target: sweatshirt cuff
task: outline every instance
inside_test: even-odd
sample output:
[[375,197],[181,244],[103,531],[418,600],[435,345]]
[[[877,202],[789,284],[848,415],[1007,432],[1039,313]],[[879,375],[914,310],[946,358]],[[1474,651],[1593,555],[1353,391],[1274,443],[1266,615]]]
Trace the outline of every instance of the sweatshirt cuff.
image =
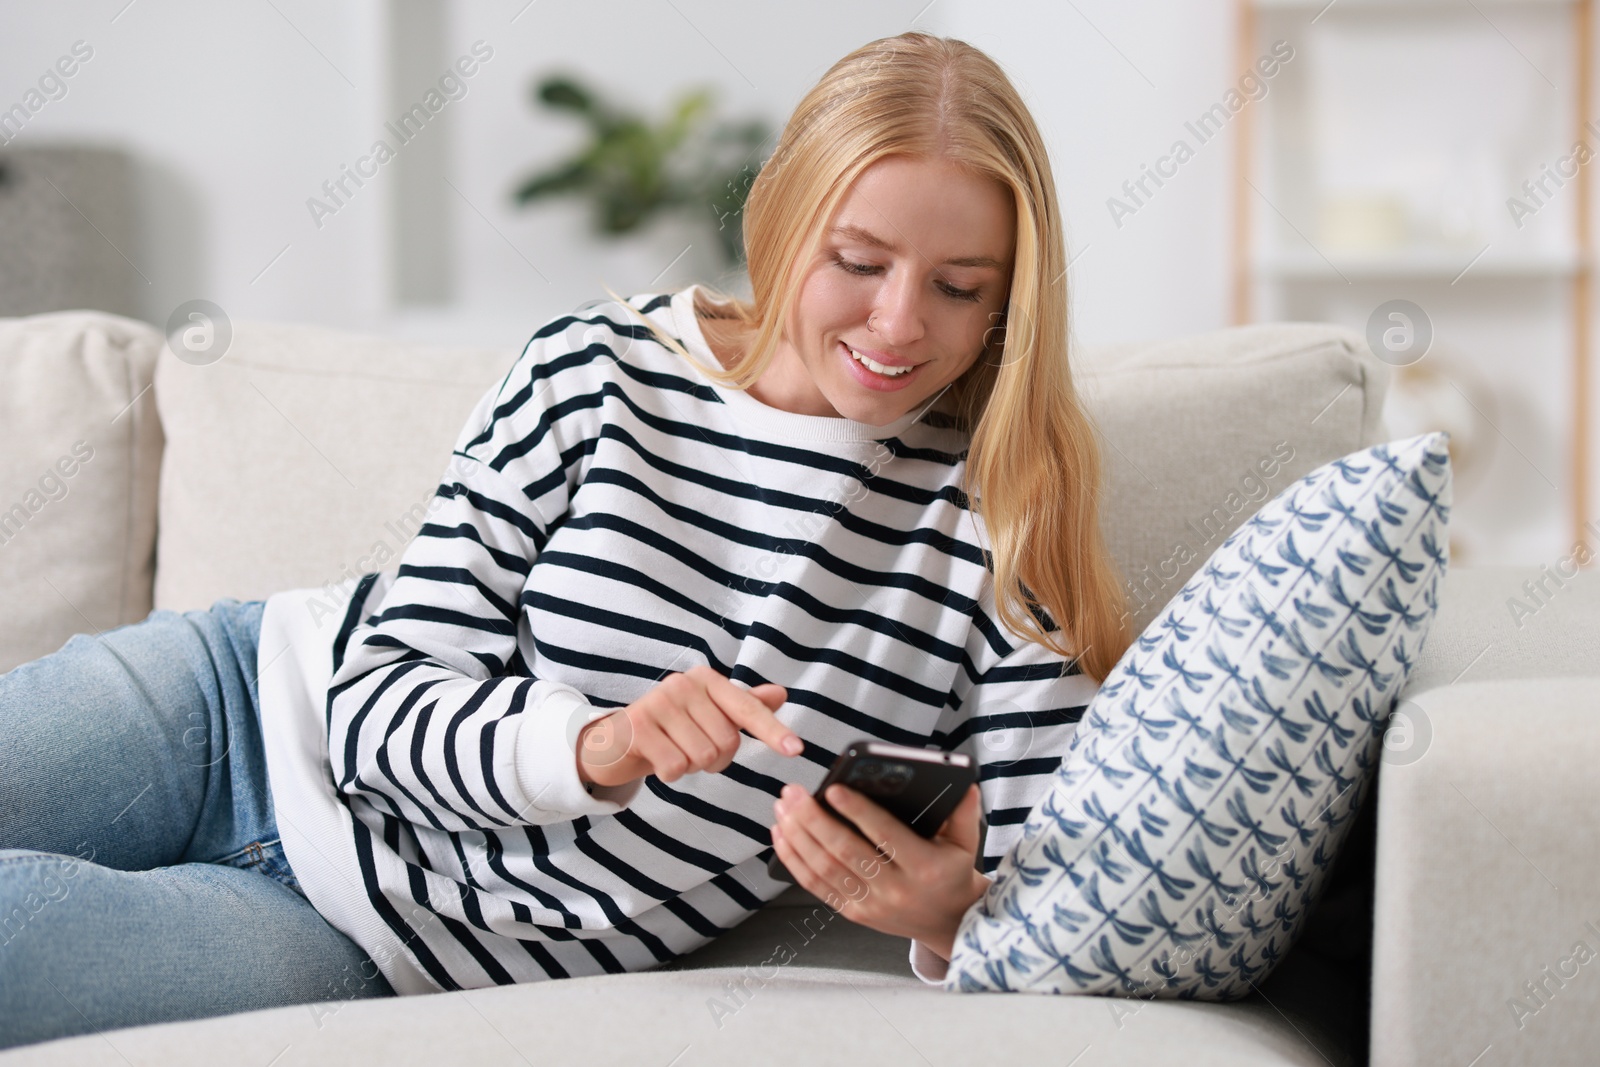
[[583,726],[610,713],[608,709],[593,708],[578,690],[560,683],[539,682],[544,694],[521,713],[515,746],[517,780],[529,802],[523,816],[528,823],[539,824],[568,820],[584,815],[612,815],[624,809],[636,795],[643,784],[640,778],[621,786],[588,786],[578,777],[576,739]]
[[931,949],[919,941],[912,938],[910,952],[910,964],[913,972],[923,983],[931,985],[940,985],[945,977],[949,966],[948,962]]

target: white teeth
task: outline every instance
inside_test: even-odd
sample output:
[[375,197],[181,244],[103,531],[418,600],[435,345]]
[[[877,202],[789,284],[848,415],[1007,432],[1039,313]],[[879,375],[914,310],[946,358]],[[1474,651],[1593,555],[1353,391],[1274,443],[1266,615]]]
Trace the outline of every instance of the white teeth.
[[910,366],[889,366],[877,362],[851,348],[846,346],[852,357],[874,372],[885,376],[894,377],[908,372],[914,368]]

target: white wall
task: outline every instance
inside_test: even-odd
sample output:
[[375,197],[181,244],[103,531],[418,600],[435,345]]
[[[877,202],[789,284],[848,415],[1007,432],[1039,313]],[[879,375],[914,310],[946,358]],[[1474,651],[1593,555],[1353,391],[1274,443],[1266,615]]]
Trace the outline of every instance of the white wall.
[[1106,203],[1184,134],[1183,123],[1215,101],[1234,78],[1232,4],[1223,0],[1078,0],[1073,4],[940,0],[942,32],[968,41],[995,57],[1022,91],[1046,137],[1068,228],[1068,256],[1077,260],[1070,277],[1077,335],[1084,340],[1121,340],[1170,336],[1216,328],[1228,324],[1232,141],[1220,138],[1207,144],[1132,215],[1115,220]]
[[[125,145],[138,159],[144,238],[132,256],[145,276],[143,316],[157,323],[187,298],[211,298],[236,317],[293,319],[515,345],[541,319],[603,294],[602,281],[624,290],[710,279],[720,265],[705,236],[684,224],[617,245],[597,245],[577,204],[552,202],[518,210],[509,199],[516,178],[563,157],[582,137],[576,124],[533,107],[528,98],[535,78],[557,67],[583,75],[621,101],[659,115],[668,97],[689,85],[715,85],[724,114],[765,116],[774,128],[827,66],[858,44],[911,27],[963,37],[991,51],[1029,96],[1049,140],[1069,225],[1081,336],[1092,339],[1158,336],[1219,326],[1225,321],[1228,149],[1218,143],[1121,230],[1112,225],[1104,200],[1167,144],[1187,114],[1229,79],[1229,4],[1223,0],[1162,0],[1127,8],[1085,0],[1077,5],[1129,57],[1126,61],[1070,5],[906,0],[755,5],[737,0],[627,0],[447,3],[446,63],[481,39],[495,51],[444,113],[449,181],[436,202],[449,236],[452,306],[397,310],[392,295],[395,187],[409,147],[318,228],[305,202],[366,152],[407,93],[419,99],[433,74],[389,71],[385,54],[392,9],[378,0],[325,5],[306,0],[221,5],[189,0],[71,0],[45,5],[9,0],[0,9],[0,99],[11,104],[77,39],[96,51],[70,83],[68,95],[35,114],[15,145],[91,139]],[[690,242],[698,245],[665,274],[660,273]]]
[[142,240],[127,253],[144,276],[143,317],[161,323],[176,304],[197,297],[213,299],[233,315],[339,322],[374,313],[383,306],[374,265],[381,261],[381,201],[374,196],[319,232],[310,226],[304,203],[369,126],[382,59],[364,31],[373,20],[374,2],[321,5],[311,0],[274,0],[274,4],[221,5],[197,0],[145,0],[123,10],[126,0],[53,4],[7,3],[0,9],[0,97],[8,108],[79,39],[95,51],[68,83],[69,92],[34,115],[12,146],[84,140],[117,144],[133,153],[138,171]]

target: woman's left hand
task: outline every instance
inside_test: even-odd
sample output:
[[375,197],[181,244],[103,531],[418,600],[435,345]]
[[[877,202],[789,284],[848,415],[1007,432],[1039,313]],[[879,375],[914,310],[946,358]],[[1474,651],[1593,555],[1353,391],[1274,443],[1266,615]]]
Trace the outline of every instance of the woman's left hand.
[[825,799],[870,838],[870,843],[827,812],[801,786],[786,785],[774,807],[778,819],[771,836],[778,856],[800,885],[852,921],[892,935],[916,939],[948,960],[962,916],[991,884],[974,866],[979,842],[980,791],[975,784],[933,838],[927,840],[859,792],[838,784],[830,786]]

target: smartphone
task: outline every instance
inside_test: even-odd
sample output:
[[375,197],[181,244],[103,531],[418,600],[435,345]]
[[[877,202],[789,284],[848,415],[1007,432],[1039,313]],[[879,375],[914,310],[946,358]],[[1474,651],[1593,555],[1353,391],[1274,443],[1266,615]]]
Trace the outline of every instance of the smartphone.
[[[930,839],[951,815],[977,777],[971,758],[964,754],[864,740],[849,744],[837,758],[813,796],[824,809],[865,838],[856,826],[833,809],[824,798],[828,786],[839,782],[867,796],[923,837]],[[774,852],[768,864],[769,873],[774,879],[794,883],[794,879]]]

